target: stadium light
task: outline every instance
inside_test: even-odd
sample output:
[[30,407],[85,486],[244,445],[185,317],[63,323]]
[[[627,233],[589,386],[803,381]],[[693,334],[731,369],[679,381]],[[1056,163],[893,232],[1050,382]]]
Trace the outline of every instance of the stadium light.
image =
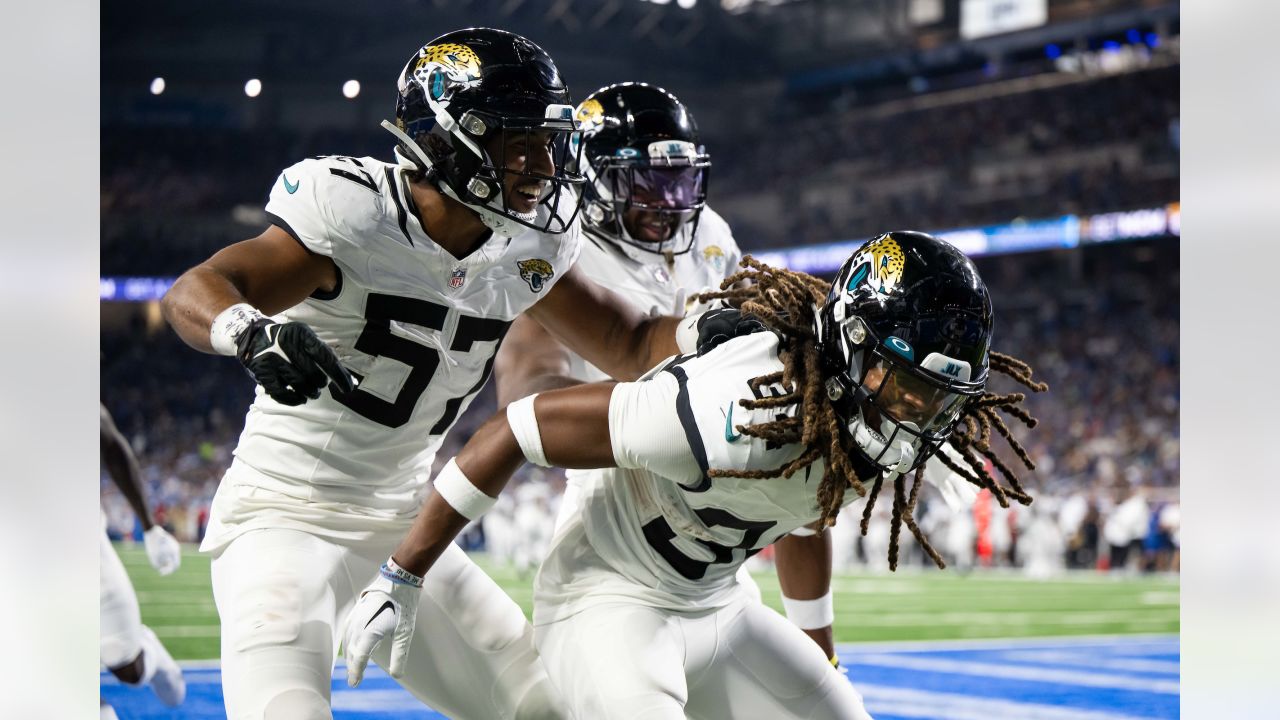
[[244,91],[247,96],[251,98],[257,97],[261,93],[262,87],[262,83],[258,78],[254,78],[247,81],[244,87]]
[[1149,47],[1154,48],[1158,47],[1160,44],[1160,39],[1157,33],[1153,32],[1148,32],[1145,38],[1146,43]]
[[1141,33],[1136,29],[1129,29],[1126,34],[1126,37],[1129,43],[1134,44],[1138,44],[1141,40]]
[[166,85],[165,79],[162,77],[156,77],[151,81],[150,88],[151,95],[159,95],[164,92]]
[[360,84],[358,80],[352,79],[345,82],[342,87],[342,91],[344,96],[349,99],[353,99],[358,96],[360,89]]
[[1060,57],[1062,53],[1060,47],[1056,44],[1047,44],[1044,49],[1046,57],[1050,59],[1056,59]]
[[689,10],[695,7],[697,0],[677,0],[677,4],[681,9]]

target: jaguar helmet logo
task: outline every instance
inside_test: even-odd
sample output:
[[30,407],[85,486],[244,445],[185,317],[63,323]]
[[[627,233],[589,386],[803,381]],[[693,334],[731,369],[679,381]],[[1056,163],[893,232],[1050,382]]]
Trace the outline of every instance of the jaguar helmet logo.
[[537,293],[541,292],[554,275],[554,271],[550,263],[539,258],[517,261],[520,276],[529,286],[532,292]]
[[419,58],[412,75],[427,91],[432,98],[440,99],[446,95],[446,91],[460,87],[472,87],[479,84],[481,77],[481,66],[480,59],[472,49],[465,45],[453,43],[444,43],[423,48],[419,54]]
[[604,112],[602,105],[598,100],[592,98],[586,100],[578,106],[574,117],[578,122],[581,130],[585,133],[590,133],[598,129],[603,124]]
[[869,243],[856,255],[852,265],[854,269],[846,289],[851,290],[864,282],[879,294],[891,294],[901,281],[905,264],[905,255],[897,241],[890,236],[884,235]]

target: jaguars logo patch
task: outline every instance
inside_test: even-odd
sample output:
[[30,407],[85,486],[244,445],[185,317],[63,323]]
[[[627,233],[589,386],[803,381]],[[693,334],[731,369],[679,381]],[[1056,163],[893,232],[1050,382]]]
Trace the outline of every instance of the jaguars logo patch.
[[585,133],[590,133],[596,130],[602,125],[604,117],[604,112],[601,103],[593,98],[586,100],[579,105],[575,113],[575,118],[578,122],[581,130]]
[[414,78],[425,87],[433,98],[441,98],[450,85],[460,85],[464,87],[471,87],[480,83],[481,73],[480,59],[472,49],[465,45],[453,43],[445,43],[426,47],[420,51],[419,59],[413,73]]
[[554,275],[554,270],[549,262],[539,258],[524,260],[518,260],[517,264],[520,276],[529,286],[532,292],[537,293],[541,292]]
[[878,293],[890,294],[901,282],[905,265],[905,255],[897,241],[887,234],[869,243],[856,255],[853,264],[854,270],[846,288],[852,290],[860,284],[865,283]]
[[717,274],[724,274],[726,267],[726,256],[722,249],[715,245],[711,245],[703,250],[704,260],[711,265]]

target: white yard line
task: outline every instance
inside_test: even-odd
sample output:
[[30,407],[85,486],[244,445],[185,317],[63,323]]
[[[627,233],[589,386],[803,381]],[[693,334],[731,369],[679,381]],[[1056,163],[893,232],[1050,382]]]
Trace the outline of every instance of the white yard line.
[[1114,635],[1049,636],[1039,637],[932,640],[907,640],[860,643],[839,643],[838,648],[841,652],[858,653],[869,651],[909,651],[1019,649],[1034,647],[1051,648],[1070,648],[1093,645],[1109,650],[1119,645],[1128,650],[1138,647],[1150,646],[1162,651],[1178,651],[1179,636],[1165,633]]
[[925,657],[897,656],[886,654],[860,654],[856,656],[856,664],[912,670],[976,676],[987,678],[995,678],[1136,691],[1177,695],[1181,689],[1177,680],[1144,679],[1105,674],[1055,669],[1007,665],[992,663]]
[[937,720],[989,720],[993,718],[1016,718],[1020,720],[1146,720],[1140,716],[1101,711],[1075,709],[989,698],[978,698],[965,695],[916,690],[898,687],[854,684],[862,693],[869,711],[906,717],[931,718]]
[[1112,670],[1122,672],[1180,674],[1180,662],[1118,657],[1114,658],[1100,658],[1096,653],[1086,651],[1036,650],[1034,651],[1016,651],[1001,654],[1000,659],[1015,662],[1029,662],[1084,667],[1100,670]]

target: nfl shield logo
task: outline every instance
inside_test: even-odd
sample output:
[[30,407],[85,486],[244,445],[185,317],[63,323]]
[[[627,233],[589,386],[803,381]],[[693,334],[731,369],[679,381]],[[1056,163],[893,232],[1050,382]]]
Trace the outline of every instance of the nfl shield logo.
[[466,268],[458,268],[452,271],[448,284],[451,289],[457,289],[463,286],[466,278]]

